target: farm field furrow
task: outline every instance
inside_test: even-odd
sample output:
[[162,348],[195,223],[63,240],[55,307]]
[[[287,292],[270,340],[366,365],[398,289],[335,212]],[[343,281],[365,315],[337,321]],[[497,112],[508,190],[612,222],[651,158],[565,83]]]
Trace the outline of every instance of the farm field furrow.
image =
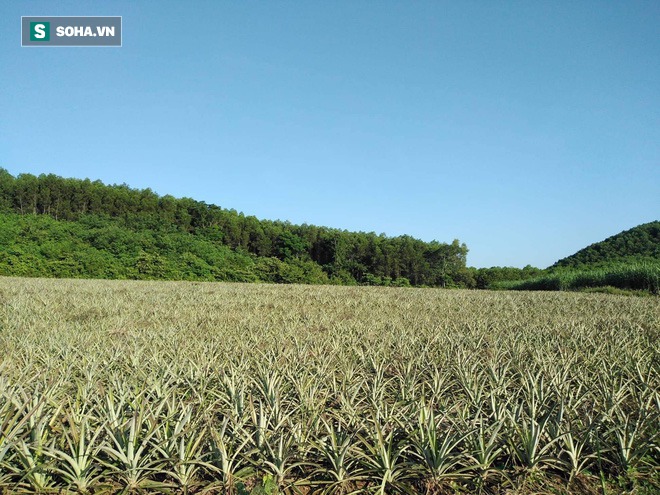
[[660,489],[660,298],[591,294],[281,285],[0,278],[0,492],[23,492],[294,493],[657,493]]

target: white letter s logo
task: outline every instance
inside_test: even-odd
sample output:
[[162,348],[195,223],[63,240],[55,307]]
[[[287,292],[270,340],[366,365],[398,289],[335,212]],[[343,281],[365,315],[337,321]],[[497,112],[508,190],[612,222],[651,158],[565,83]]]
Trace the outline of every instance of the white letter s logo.
[[34,37],[40,39],[46,38],[45,37],[45,25],[43,24],[36,24],[34,27],[35,34]]

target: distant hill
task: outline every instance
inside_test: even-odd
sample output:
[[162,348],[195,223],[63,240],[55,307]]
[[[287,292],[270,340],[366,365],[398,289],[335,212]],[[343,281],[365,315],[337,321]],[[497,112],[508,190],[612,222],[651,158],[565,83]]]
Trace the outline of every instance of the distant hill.
[[534,277],[503,280],[492,283],[487,286],[493,288],[516,290],[568,290],[572,291],[579,290],[606,292],[614,294],[660,294],[660,221],[653,221],[622,232],[597,243],[591,245],[566,258],[560,260]]
[[586,265],[598,266],[611,263],[619,263],[653,261],[660,261],[660,221],[653,221],[622,232],[585,248],[568,257],[561,259],[549,268],[571,267],[580,268]]

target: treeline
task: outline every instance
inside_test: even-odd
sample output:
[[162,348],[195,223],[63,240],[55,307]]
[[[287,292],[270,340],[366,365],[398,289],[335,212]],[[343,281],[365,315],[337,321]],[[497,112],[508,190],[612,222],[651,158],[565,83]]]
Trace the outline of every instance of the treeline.
[[65,277],[228,281],[362,285],[455,287],[487,289],[506,288],[537,290],[562,290],[596,286],[601,283],[623,288],[642,288],[657,292],[656,271],[644,272],[645,268],[626,270],[621,266],[642,262],[656,263],[660,258],[660,222],[656,221],[636,227],[588,247],[544,270],[528,266],[522,269],[510,267],[470,268],[466,266],[467,247],[456,240],[450,243],[425,242],[406,235],[396,237],[262,219],[188,198],[160,196],[149,189],[133,189],[126,185],[106,185],[99,181],[62,178],[52,174],[36,176],[29,174],[12,175],[0,167],[0,275]]
[[1,270],[6,275],[81,276],[116,278],[136,278],[271,281],[282,282],[471,287],[477,286],[475,271],[466,267],[467,247],[456,239],[451,243],[425,242],[406,235],[398,237],[265,220],[188,198],[160,196],[149,189],[138,190],[125,185],[106,185],[99,181],[67,179],[51,174],[36,176],[24,173],[15,177],[0,168],[0,212],[4,213],[3,222]]
[[521,269],[514,267],[468,268],[468,281],[467,288],[488,289],[497,288],[498,283],[506,281],[522,281],[532,279],[540,276],[546,271],[528,265]]
[[0,275],[41,277],[219,281],[294,283],[330,283],[329,279],[318,264],[301,260],[281,261],[275,258],[261,257],[242,253],[202,237],[176,231],[156,230],[132,231],[110,217],[89,214],[76,221],[56,220],[47,215],[25,215],[6,213],[0,215]]

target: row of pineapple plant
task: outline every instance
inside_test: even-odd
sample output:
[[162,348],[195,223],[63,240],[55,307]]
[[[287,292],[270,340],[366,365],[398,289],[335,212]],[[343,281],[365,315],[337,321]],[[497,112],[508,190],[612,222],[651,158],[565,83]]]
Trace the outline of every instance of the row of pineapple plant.
[[660,459],[660,413],[659,308],[657,300],[598,295],[482,293],[447,291],[172,284],[29,281],[6,279],[0,293],[0,488],[8,492],[151,493],[449,493],[552,492],[576,493],[596,489],[608,493],[657,488]]

